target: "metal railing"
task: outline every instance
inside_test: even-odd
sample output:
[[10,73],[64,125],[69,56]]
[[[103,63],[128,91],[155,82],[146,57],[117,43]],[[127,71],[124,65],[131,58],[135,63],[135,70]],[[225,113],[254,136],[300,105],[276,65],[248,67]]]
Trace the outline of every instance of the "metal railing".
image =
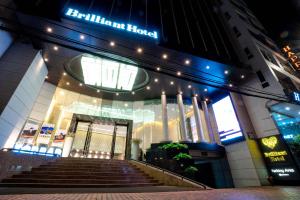
[[194,185],[199,186],[197,187],[202,187],[204,189],[213,189],[209,187],[204,184],[201,183],[186,177],[174,172],[165,169],[154,165],[143,161],[133,160],[135,159],[129,159],[132,161],[142,164],[146,166],[148,166],[157,170],[161,171],[162,173],[171,175],[177,178],[182,180],[183,181],[187,181]]

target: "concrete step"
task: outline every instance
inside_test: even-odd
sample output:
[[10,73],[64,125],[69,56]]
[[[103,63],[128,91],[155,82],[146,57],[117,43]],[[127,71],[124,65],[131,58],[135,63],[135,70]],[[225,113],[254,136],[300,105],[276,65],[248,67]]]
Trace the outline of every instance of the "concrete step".
[[29,187],[36,188],[108,188],[127,187],[144,187],[155,186],[159,186],[162,184],[156,183],[129,183],[125,185],[126,184],[78,184],[70,183],[72,184],[52,183],[0,183],[0,187],[22,187],[31,188]]
[[71,168],[73,169],[67,168],[32,168],[32,172],[37,171],[66,171],[75,172],[79,173],[83,171],[94,172],[102,172],[119,173],[125,173],[129,172],[133,173],[138,172],[140,171],[137,169],[128,168],[124,169],[109,169],[89,168]]
[[84,175],[80,174],[72,175],[68,175],[62,174],[64,175],[50,174],[20,174],[16,175],[13,175],[12,178],[23,178],[40,179],[44,179],[42,178],[49,179],[95,179],[108,180],[106,179],[113,180],[147,180],[152,179],[152,178],[146,175],[138,174],[133,174],[129,176],[119,175],[120,176],[114,175],[107,175],[109,176],[101,175]]
[[143,175],[144,173],[140,171],[134,172],[116,172],[98,171],[84,171],[76,170],[78,171],[72,170],[74,171],[69,170],[65,171],[47,171],[49,170],[41,171],[43,170],[39,171],[37,170],[35,171],[25,171],[21,173],[24,174],[49,174],[66,175],[75,175],[79,174],[86,175],[102,175],[109,176],[118,175],[125,176],[129,176],[137,174]]
[[131,183],[157,183],[157,181],[150,179],[127,180],[123,179],[114,180],[106,179],[108,180],[100,179],[40,179],[22,178],[8,178],[2,180],[2,183],[61,183],[80,184],[126,184],[124,185]]

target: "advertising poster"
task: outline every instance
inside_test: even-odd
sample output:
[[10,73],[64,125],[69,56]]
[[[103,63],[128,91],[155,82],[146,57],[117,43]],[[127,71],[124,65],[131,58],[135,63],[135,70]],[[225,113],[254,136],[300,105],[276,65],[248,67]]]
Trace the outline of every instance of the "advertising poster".
[[280,181],[289,182],[300,180],[299,172],[289,151],[281,135],[275,135],[267,137],[266,137],[259,139],[259,144],[261,148],[263,156],[270,174],[273,178],[276,181],[280,183]]
[[37,139],[37,143],[40,144],[48,144],[51,138],[51,136],[54,130],[55,125],[53,124],[43,124],[41,128]]
[[60,129],[56,131],[55,134],[54,139],[52,145],[52,146],[63,147],[63,145],[66,135],[67,131],[65,130]]
[[39,123],[31,120],[28,120],[25,124],[22,131],[21,132],[18,140],[16,144],[15,143],[15,148],[19,149],[27,145],[31,145],[33,144],[35,135],[36,135],[39,128]]
[[237,142],[242,141],[245,139],[244,137],[240,126],[233,106],[231,100],[230,96],[228,96],[218,101],[212,105],[216,120],[219,134],[221,142],[224,145],[228,145]]

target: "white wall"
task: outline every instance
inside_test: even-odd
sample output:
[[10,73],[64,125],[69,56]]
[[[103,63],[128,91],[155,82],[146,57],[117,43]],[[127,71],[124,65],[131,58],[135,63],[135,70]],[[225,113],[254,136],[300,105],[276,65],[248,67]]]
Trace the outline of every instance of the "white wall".
[[44,82],[38,96],[35,101],[34,105],[31,112],[29,116],[29,118],[35,121],[42,123],[45,119],[47,112],[50,107],[50,105],[56,89],[56,86],[50,83],[46,82]]
[[[39,51],[32,61],[27,70],[25,74],[21,80],[9,101],[2,113],[0,117],[0,148],[12,148],[23,126],[31,111],[35,101],[44,82],[45,77],[48,72],[47,68]],[[23,65],[26,63],[24,61]]]

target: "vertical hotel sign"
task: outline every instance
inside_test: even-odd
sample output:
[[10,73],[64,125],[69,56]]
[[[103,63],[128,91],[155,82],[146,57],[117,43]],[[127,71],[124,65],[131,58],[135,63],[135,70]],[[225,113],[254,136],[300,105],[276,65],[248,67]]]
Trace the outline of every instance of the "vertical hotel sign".
[[282,48],[283,51],[286,55],[290,61],[297,70],[300,70],[300,57],[296,55],[296,54],[291,48],[289,45],[286,46]]
[[299,181],[300,177],[298,169],[294,162],[294,161],[288,149],[281,136],[282,135],[275,135],[267,137],[266,137],[259,139],[259,143],[262,151],[262,153],[268,169],[274,180],[278,182],[282,181],[286,182],[291,181]]
[[68,8],[65,13],[65,16],[74,19],[84,22],[92,23],[96,26],[101,26],[106,27],[120,31],[124,31],[129,33],[134,34],[153,39],[157,40],[158,38],[158,32],[153,30],[150,31],[133,24],[119,22],[111,20],[103,16],[98,15],[93,13],[84,13],[79,11],[79,10],[71,8]]

